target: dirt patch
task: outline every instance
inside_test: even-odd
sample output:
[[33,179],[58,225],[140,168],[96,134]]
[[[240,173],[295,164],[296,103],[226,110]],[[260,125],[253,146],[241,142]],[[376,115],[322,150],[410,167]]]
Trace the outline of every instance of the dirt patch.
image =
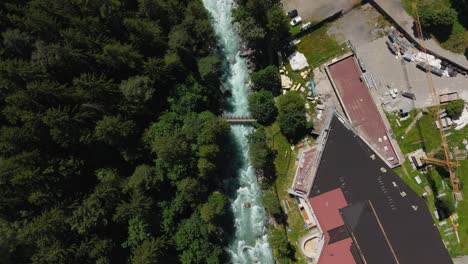
[[337,36],[342,41],[349,40],[356,46],[371,42],[371,41],[384,35],[383,32],[389,25],[377,11],[368,4],[362,6],[354,9],[333,23],[330,27],[328,33]]

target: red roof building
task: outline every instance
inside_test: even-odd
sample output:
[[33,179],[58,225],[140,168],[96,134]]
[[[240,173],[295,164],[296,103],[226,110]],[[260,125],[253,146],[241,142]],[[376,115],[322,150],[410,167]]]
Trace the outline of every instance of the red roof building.
[[325,244],[321,255],[318,260],[318,264],[334,264],[338,263],[343,264],[356,264],[352,254],[351,255],[352,240],[349,236],[337,241],[333,236],[335,232],[333,231],[344,228],[344,222],[340,214],[339,209],[346,207],[348,205],[341,189],[339,188],[309,199],[311,205],[314,210],[320,226],[325,236]]

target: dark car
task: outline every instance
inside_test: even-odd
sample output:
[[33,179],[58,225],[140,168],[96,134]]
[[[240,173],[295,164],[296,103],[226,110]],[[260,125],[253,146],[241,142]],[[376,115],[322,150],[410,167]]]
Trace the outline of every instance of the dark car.
[[416,100],[416,97],[414,93],[408,92],[402,92],[402,94],[401,92],[402,96],[413,100]]
[[297,16],[298,16],[298,12],[297,9],[295,9],[290,11],[287,13],[287,14],[289,18],[293,18]]

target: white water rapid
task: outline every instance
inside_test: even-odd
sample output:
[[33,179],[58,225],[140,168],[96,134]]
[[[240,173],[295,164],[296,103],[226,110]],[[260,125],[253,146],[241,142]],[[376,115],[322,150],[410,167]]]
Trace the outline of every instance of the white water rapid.
[[[241,165],[236,174],[239,186],[232,200],[231,206],[235,220],[235,235],[228,249],[232,263],[250,264],[255,263],[268,264],[274,262],[268,241],[266,212],[261,203],[261,191],[253,169],[249,164],[248,155],[249,147],[246,136],[251,132],[251,127],[234,124],[231,128],[231,135],[239,153],[235,153],[241,161]],[[239,56],[240,48],[240,38],[233,28],[231,16],[234,0],[203,0],[204,5],[213,18],[213,26],[225,61],[229,64],[225,73],[224,87],[233,94],[229,99],[225,114],[235,116],[249,116],[248,103],[248,88],[245,83],[248,78],[248,71],[245,60]]]

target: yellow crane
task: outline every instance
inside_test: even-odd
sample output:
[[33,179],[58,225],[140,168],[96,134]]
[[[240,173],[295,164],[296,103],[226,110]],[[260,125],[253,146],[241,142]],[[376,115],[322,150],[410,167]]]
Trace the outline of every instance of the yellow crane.
[[449,148],[445,134],[443,130],[440,113],[440,104],[434,85],[432,78],[432,75],[428,59],[427,49],[426,48],[423,39],[423,35],[416,3],[413,3],[412,7],[415,15],[416,28],[418,32],[419,38],[419,43],[422,50],[425,53],[426,65],[425,64],[426,69],[427,79],[431,93],[435,111],[436,121],[439,125],[437,126],[439,130],[442,142],[442,146],[444,151],[445,156],[445,160],[441,160],[434,158],[426,158],[425,161],[431,164],[439,166],[443,166],[447,167],[450,175],[450,179],[455,199],[458,200],[462,200],[462,195],[459,189],[459,181],[455,174],[455,169],[459,164],[456,162],[451,161]]
[[458,161],[454,162],[454,161],[441,160],[436,158],[431,157],[427,157],[425,158],[421,158],[421,162],[422,161],[426,163],[438,166],[444,166],[446,167],[451,166],[455,168],[460,166],[460,164]]

